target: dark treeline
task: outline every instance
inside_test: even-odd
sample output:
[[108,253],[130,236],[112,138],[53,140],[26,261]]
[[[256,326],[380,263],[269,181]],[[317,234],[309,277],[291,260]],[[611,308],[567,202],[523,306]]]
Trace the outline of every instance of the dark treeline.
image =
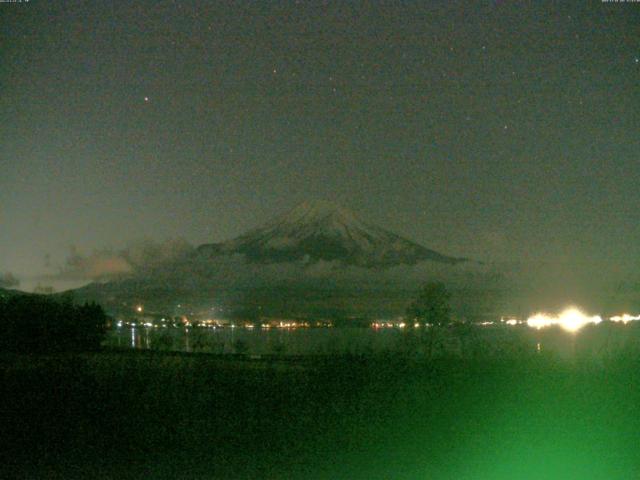
[[96,304],[75,305],[69,296],[60,299],[39,295],[16,295],[6,298],[0,297],[0,350],[12,352],[27,352],[31,353],[63,351],[86,351],[99,349],[106,333],[107,317],[101,306]]

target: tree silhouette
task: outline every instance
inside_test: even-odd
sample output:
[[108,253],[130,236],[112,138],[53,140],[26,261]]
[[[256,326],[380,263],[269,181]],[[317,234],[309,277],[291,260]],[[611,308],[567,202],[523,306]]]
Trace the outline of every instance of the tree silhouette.
[[451,321],[451,314],[450,301],[451,295],[444,284],[440,282],[428,282],[422,288],[416,298],[407,309],[407,319],[416,322],[438,327],[448,325]]
[[0,350],[18,352],[86,351],[99,349],[107,328],[108,319],[101,306],[94,304],[75,305],[71,297],[65,296],[60,299],[39,295],[16,295],[5,298],[0,297]]
[[[426,353],[428,358],[433,357],[433,351],[437,341],[440,337],[440,330],[445,326],[451,323],[451,310],[449,302],[451,295],[443,283],[439,282],[428,282],[421,289],[416,299],[408,306],[406,314],[406,320],[412,328],[414,322],[421,323],[424,328],[421,339],[426,346]],[[409,332],[414,330],[410,327]]]

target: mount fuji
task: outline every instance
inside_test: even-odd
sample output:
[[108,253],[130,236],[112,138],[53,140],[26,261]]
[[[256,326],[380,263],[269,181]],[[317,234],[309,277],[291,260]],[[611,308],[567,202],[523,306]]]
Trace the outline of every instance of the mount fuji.
[[452,265],[467,261],[467,259],[447,256],[406,239],[377,226],[365,223],[350,211],[328,201],[304,202],[284,215],[278,217],[261,226],[227,242],[201,245],[198,249],[199,254],[209,256],[241,254],[250,262],[261,263],[298,262],[311,263],[319,261],[337,261],[345,265],[370,268],[377,267],[389,267],[404,264],[412,265],[422,261],[429,261]]
[[[326,317],[337,312],[360,315],[401,314],[415,294],[415,289],[427,279],[450,279],[449,284],[465,284],[482,274],[483,267],[480,262],[445,255],[359,219],[355,214],[331,202],[317,201],[303,203],[284,214],[236,238],[224,242],[177,248],[174,255],[156,253],[150,261],[134,263],[131,259],[131,272],[108,281],[95,282],[75,290],[74,295],[79,301],[98,301],[113,312],[130,310],[130,305],[144,302],[146,311],[172,312],[176,305],[191,305],[194,310],[213,305],[224,306],[226,312],[260,312],[265,315]],[[471,298],[467,287],[464,300]]]

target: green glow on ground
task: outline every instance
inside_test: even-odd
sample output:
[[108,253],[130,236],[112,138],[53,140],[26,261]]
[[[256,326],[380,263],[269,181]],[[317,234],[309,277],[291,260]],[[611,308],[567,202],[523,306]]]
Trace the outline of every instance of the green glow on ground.
[[2,433],[14,446],[3,452],[0,474],[29,473],[34,478],[88,478],[184,478],[352,479],[461,480],[554,479],[605,480],[638,478],[640,467],[640,358],[621,357],[607,361],[578,360],[570,362],[538,355],[492,360],[441,360],[431,363],[414,363],[392,357],[335,359],[310,365],[281,365],[223,360],[205,356],[130,353],[47,358],[4,358],[2,415],[8,420]]

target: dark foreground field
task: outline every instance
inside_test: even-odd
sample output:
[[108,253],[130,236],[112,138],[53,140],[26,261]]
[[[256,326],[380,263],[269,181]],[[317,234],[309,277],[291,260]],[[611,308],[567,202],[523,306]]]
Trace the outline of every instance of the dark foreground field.
[[177,479],[463,479],[640,479],[640,359],[627,357],[595,362],[585,360],[577,363],[536,356],[487,360],[440,360],[430,363],[410,362],[394,357],[347,358],[307,361],[275,362],[218,358],[205,355],[106,352],[95,354],[2,357],[2,396],[0,404],[3,441],[0,478]]

